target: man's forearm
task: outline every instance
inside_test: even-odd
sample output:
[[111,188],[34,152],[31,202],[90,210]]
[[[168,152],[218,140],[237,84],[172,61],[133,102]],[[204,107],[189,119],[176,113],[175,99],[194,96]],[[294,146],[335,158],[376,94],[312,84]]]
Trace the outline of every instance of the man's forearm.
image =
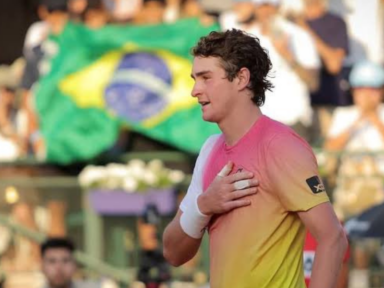
[[334,240],[324,241],[318,244],[316,251],[316,255],[311,278],[310,288],[335,288],[336,286],[342,263],[347,247],[347,241],[345,238],[344,234],[341,235]]
[[174,266],[179,266],[185,263],[194,257],[197,252],[199,248],[201,243],[201,239],[195,239],[187,235],[182,229],[180,225],[180,215],[177,215],[173,221],[168,225],[164,232],[163,237],[163,252],[164,256],[169,263]]

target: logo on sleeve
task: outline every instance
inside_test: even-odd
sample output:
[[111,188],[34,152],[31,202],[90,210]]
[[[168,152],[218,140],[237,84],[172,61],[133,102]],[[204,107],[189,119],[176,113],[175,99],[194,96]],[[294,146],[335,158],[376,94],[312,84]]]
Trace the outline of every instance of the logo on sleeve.
[[312,192],[316,194],[318,193],[325,192],[325,190],[324,186],[321,182],[318,176],[313,176],[313,177],[306,179],[306,181],[308,185],[312,191]]

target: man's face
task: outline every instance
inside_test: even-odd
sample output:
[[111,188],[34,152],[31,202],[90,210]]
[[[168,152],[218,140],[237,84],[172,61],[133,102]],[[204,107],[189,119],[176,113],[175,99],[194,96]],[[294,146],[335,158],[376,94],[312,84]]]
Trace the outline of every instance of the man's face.
[[64,248],[51,248],[45,251],[42,261],[42,270],[47,279],[48,284],[52,288],[65,288],[69,287],[73,276],[76,270],[76,266],[71,252]]
[[382,101],[383,89],[365,87],[361,87],[359,88],[354,88],[353,91],[353,98],[355,105],[361,109],[362,110],[366,112],[374,110],[379,106]]
[[225,70],[221,67],[219,59],[215,57],[195,57],[193,64],[192,72],[191,76],[195,79],[195,83],[191,93],[193,97],[196,97],[202,109],[203,117],[204,121],[214,122],[219,124],[227,118],[231,116],[231,112],[236,105],[236,95],[237,91],[235,82],[236,78],[232,81],[228,80]]

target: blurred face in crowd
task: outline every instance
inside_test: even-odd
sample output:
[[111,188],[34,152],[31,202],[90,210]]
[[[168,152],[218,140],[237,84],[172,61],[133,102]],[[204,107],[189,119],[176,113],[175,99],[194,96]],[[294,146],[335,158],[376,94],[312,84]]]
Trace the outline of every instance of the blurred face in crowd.
[[48,23],[50,27],[51,32],[54,34],[60,34],[65,25],[67,21],[69,16],[67,12],[65,11],[60,10],[48,11],[47,7],[42,7],[41,14],[43,18],[42,19]]
[[145,4],[142,11],[143,22],[147,24],[158,24],[163,22],[164,14],[165,10],[165,6],[157,1],[149,1],[145,3]]
[[241,1],[243,2],[238,2],[234,5],[233,9],[237,17],[237,19],[239,22],[243,22],[251,18],[254,12],[254,5],[252,2],[246,1]]
[[102,9],[89,9],[85,14],[84,21],[87,26],[93,29],[97,29],[101,28],[107,24],[108,22],[108,15],[106,11]]
[[185,17],[197,17],[201,15],[202,11],[202,10],[198,1],[194,0],[186,0],[182,8],[182,16]]
[[42,270],[47,279],[50,288],[69,288],[72,282],[72,278],[76,270],[76,265],[72,253],[68,249],[62,248],[51,248],[46,250],[43,256],[42,263]]
[[70,0],[68,3],[68,8],[71,13],[78,15],[82,14],[85,10],[87,6],[87,0]]
[[263,4],[259,5],[256,5],[255,12],[255,14],[257,21],[263,24],[265,24],[272,20],[278,13],[278,6],[273,5],[269,4]]
[[355,105],[365,112],[375,110],[381,104],[383,97],[383,89],[378,88],[364,87],[358,87],[353,89],[353,98]]

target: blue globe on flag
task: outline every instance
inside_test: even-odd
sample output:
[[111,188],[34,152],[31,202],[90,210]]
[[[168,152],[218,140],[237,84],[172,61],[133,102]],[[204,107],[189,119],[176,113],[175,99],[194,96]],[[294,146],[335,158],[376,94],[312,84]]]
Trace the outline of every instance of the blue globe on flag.
[[164,60],[154,54],[143,52],[137,53],[130,53],[123,56],[114,73],[109,84],[106,88],[104,94],[105,102],[109,109],[122,118],[132,122],[140,122],[152,117],[157,114],[162,112],[167,106],[169,101],[167,96],[171,93],[172,87],[172,75]]

